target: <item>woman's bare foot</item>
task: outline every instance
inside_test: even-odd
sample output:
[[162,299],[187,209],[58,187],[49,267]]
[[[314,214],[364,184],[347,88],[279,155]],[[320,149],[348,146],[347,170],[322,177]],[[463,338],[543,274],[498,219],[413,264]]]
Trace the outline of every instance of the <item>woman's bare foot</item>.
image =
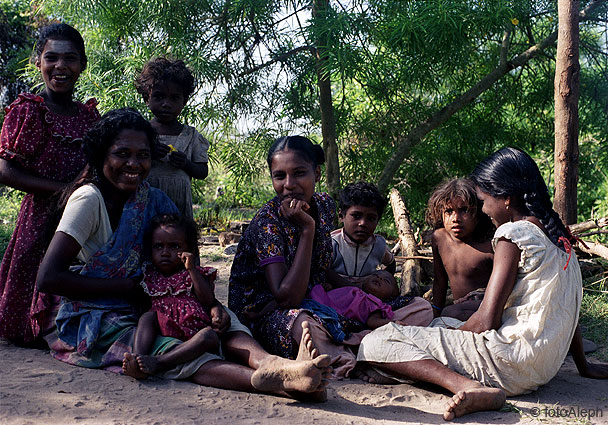
[[146,379],[149,375],[142,371],[136,359],[131,353],[125,352],[123,361],[122,370],[123,374],[127,375],[136,379]]
[[311,360],[319,356],[319,352],[315,345],[313,341],[312,335],[310,331],[310,326],[308,321],[304,321],[301,323],[302,331],[302,335],[300,341],[299,348],[296,360]]
[[157,358],[153,356],[143,355],[136,355],[136,359],[139,369],[144,373],[150,375],[154,375],[163,370]]
[[312,360],[300,361],[289,360],[276,356],[269,356],[253,374],[251,380],[253,387],[260,391],[267,392],[290,392],[297,391],[305,393],[313,393],[324,389],[327,384],[327,376],[329,373],[329,365],[332,359],[327,355],[321,355]]
[[501,389],[484,387],[479,387],[457,392],[448,403],[447,408],[443,415],[444,420],[452,420],[456,417],[460,417],[464,415],[478,411],[487,410],[496,410],[502,407],[506,400],[505,394]]
[[[309,321],[304,321],[301,323],[302,333],[300,340],[298,353],[295,361],[302,361],[313,360],[319,356],[319,352],[314,343],[310,329]],[[327,400],[327,392],[326,387],[328,384],[331,377],[332,369],[331,367],[326,367],[322,372],[322,382],[321,389],[313,392],[304,392],[296,391],[288,392],[291,396],[298,400],[308,402],[323,402]]]
[[[356,364],[356,357],[349,348],[343,345],[337,345],[332,341],[330,336],[323,326],[307,315],[302,314],[297,318],[292,331],[292,335],[295,339],[300,338],[298,358],[308,356],[307,351],[313,354],[316,352],[330,355],[332,359],[331,364],[333,368],[332,374],[333,378],[341,379],[347,376],[354,368]],[[298,333],[296,327],[300,321],[302,329],[301,337]],[[309,334],[312,345],[308,341],[307,334]]]

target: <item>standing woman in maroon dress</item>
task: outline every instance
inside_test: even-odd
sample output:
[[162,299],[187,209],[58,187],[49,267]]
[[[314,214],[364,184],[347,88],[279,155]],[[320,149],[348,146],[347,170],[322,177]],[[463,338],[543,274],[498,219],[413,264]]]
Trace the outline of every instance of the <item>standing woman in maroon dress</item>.
[[45,249],[44,237],[52,212],[51,195],[60,190],[77,176],[86,163],[82,149],[82,137],[99,118],[94,98],[83,104],[73,100],[73,93],[76,82],[87,63],[83,40],[78,31],[66,24],[53,24],[42,29],[37,43],[35,64],[43,77],[45,89],[39,94],[23,93],[7,109],[0,138],[0,183],[25,192],[16,225],[0,267],[0,336],[18,344],[32,343],[54,325],[54,313],[58,299],[35,290],[36,274]]

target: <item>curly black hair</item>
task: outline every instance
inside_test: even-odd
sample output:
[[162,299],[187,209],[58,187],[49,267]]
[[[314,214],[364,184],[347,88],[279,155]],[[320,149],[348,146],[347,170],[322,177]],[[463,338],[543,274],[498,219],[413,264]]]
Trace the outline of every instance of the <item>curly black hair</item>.
[[150,144],[151,151],[153,154],[157,144],[158,135],[150,123],[137,111],[131,108],[123,108],[110,111],[102,116],[101,120],[96,123],[85,135],[83,139],[83,148],[87,161],[88,165],[96,171],[98,176],[103,175],[103,166],[108,150],[113,144],[120,132],[126,129],[131,130],[141,131],[145,133]]
[[426,222],[435,229],[444,228],[443,214],[453,201],[460,199],[465,203],[473,213],[477,222],[475,228],[473,235],[474,238],[479,240],[491,238],[495,232],[495,228],[490,219],[486,214],[482,213],[482,206],[481,201],[477,197],[474,183],[469,178],[456,178],[445,181],[436,187],[429,199],[425,216]]
[[79,54],[82,70],[86,69],[87,61],[87,57],[85,51],[84,41],[80,33],[73,27],[64,23],[56,23],[43,27],[40,32],[36,45],[36,59],[39,59],[48,40],[64,40],[72,42]]
[[376,208],[379,218],[381,217],[388,202],[385,197],[382,196],[375,185],[367,182],[359,181],[361,182],[351,183],[345,186],[339,193],[339,209],[342,215],[351,207],[357,205]]
[[151,258],[151,244],[152,236],[155,230],[161,227],[171,227],[183,231],[186,239],[186,244],[188,251],[198,257],[198,227],[194,220],[188,217],[182,216],[178,214],[160,214],[152,218],[148,228],[145,233],[143,241],[144,245],[144,256],[147,260]]
[[196,81],[191,71],[182,60],[172,60],[165,57],[158,57],[145,64],[140,74],[135,81],[135,86],[138,93],[142,95],[143,100],[147,102],[154,85],[161,83],[172,82],[179,85],[182,89],[184,97],[184,101],[187,101],[194,92],[196,87]]

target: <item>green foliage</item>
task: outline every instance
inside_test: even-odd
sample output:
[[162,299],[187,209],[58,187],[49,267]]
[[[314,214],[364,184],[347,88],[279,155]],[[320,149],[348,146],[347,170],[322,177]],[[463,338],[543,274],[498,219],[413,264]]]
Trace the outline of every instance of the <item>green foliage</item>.
[[3,256],[13,231],[15,227],[16,223],[21,201],[23,197],[23,193],[13,189],[0,185],[0,257]]
[[[97,96],[102,111],[129,104],[148,114],[132,83],[140,67],[153,56],[166,55],[182,58],[190,65],[199,82],[198,91],[182,114],[184,121],[201,129],[213,141],[210,158],[224,171],[223,181],[194,188],[202,199],[222,184],[232,204],[258,203],[269,191],[259,189],[265,181],[265,151],[275,137],[290,133],[308,134],[319,139],[321,115],[318,103],[317,72],[331,78],[336,113],[342,184],[357,180],[376,181],[408,133],[480,81],[499,64],[504,34],[509,33],[508,61],[555,31],[557,23],[556,2],[521,0],[329,1],[329,7],[312,17],[310,2],[222,1],[195,0],[187,2],[156,0],[100,1],[40,0],[40,10],[74,24],[84,35],[90,60],[79,86],[79,97]],[[504,145],[520,146],[538,159],[545,175],[550,179],[553,147],[553,82],[555,49],[551,47],[522,67],[511,71],[446,122],[406,148],[409,152],[392,180],[404,196],[415,224],[422,226],[425,203],[434,186],[445,178],[467,175],[481,158]],[[579,217],[605,213],[608,185],[605,174],[606,150],[599,148],[608,137],[605,114],[608,109],[608,57],[605,53],[606,24],[598,21],[581,22],[581,69]],[[324,55],[323,67],[317,70],[316,53]],[[599,14],[605,21],[607,5],[600,5]]]
[[28,60],[34,43],[33,30],[39,24],[33,19],[29,2],[22,0],[0,0],[0,122],[3,115],[2,109],[13,101],[19,93],[26,90],[27,86],[23,80],[18,77],[18,71],[24,67]]
[[[583,335],[586,338],[590,339],[598,345],[599,349],[593,356],[603,361],[608,361],[608,282],[605,273],[600,275],[592,276],[585,280],[580,317],[581,324],[586,330]],[[608,267],[605,263],[604,268]]]

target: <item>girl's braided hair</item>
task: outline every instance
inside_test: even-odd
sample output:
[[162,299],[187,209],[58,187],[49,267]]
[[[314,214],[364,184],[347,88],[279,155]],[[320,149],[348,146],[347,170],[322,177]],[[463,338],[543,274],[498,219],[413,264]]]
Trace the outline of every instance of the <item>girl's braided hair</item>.
[[553,208],[547,187],[534,160],[526,153],[519,149],[511,147],[505,147],[487,157],[477,165],[470,177],[480,189],[494,197],[504,198],[509,197],[517,197],[523,200],[527,213],[538,218],[545,228],[552,242],[565,251],[561,236],[574,243],[574,239]]

